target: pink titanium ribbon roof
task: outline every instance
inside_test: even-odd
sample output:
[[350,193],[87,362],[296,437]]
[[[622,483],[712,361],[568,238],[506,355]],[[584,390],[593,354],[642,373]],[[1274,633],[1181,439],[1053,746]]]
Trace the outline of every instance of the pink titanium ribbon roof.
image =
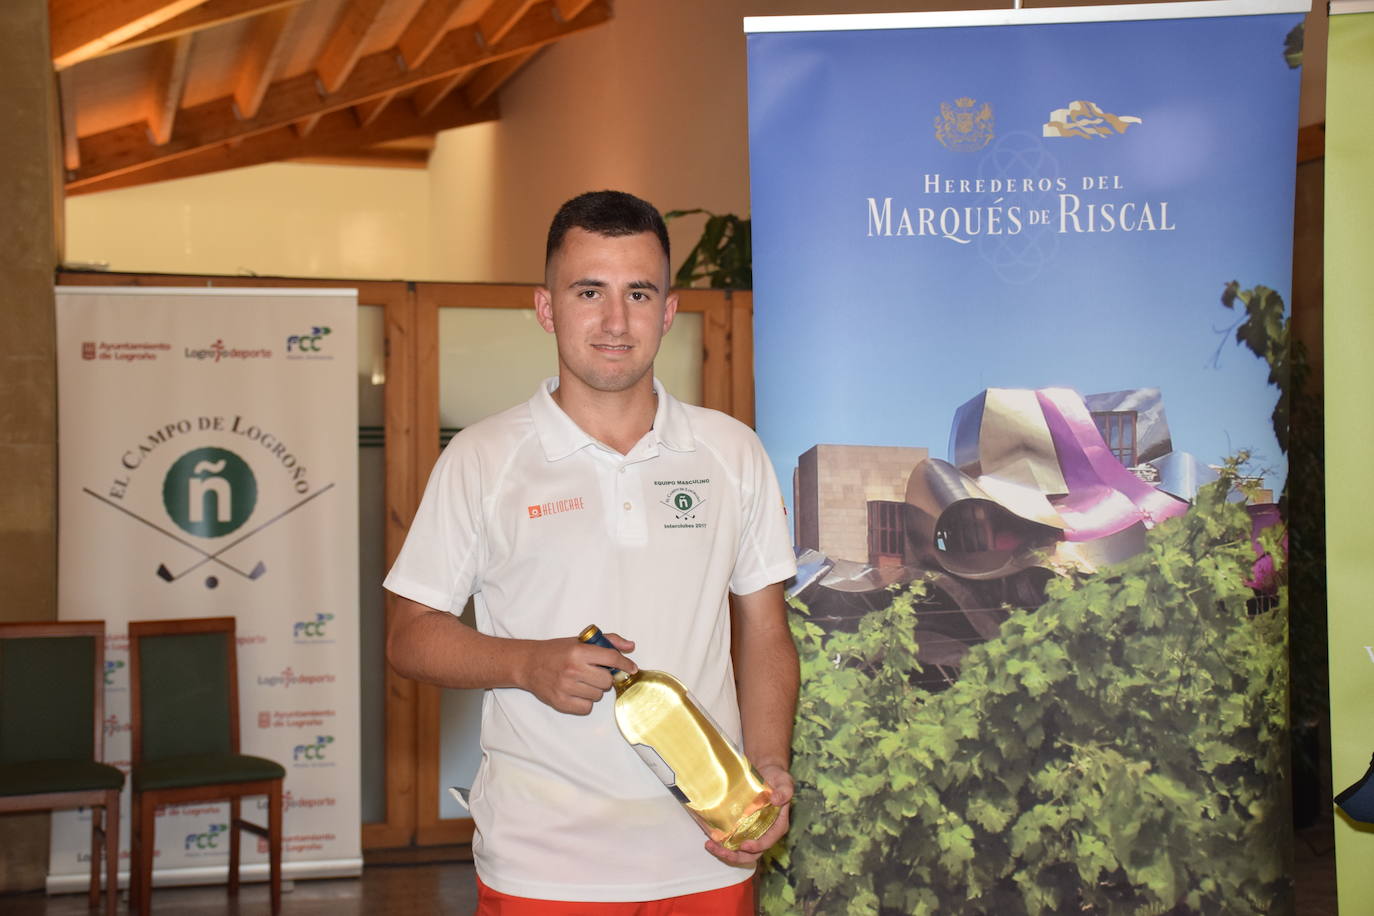
[[1081,397],[1070,389],[1039,389],[1036,394],[1055,446],[1068,491],[1067,495],[1050,497],[1065,523],[1064,537],[1070,541],[1087,541],[1115,534],[1141,521],[1148,527],[1186,512],[1187,504],[1142,481],[1120,463],[1106,445]]

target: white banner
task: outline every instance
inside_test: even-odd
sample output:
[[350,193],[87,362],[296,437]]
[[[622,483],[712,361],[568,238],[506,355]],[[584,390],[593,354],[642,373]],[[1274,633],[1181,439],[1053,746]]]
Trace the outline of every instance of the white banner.
[[[56,290],[60,426],[59,617],[106,620],[105,760],[128,772],[131,758],[127,623],[132,620],[236,616],[241,752],[273,759],[285,767],[284,873],[289,879],[360,872],[356,292],[351,290],[89,288]],[[224,881],[228,860],[228,803],[168,807],[156,820],[155,884]],[[49,892],[80,890],[89,877],[89,811],[57,814],[53,819]],[[266,880],[266,842],[244,835],[244,879]],[[128,782],[121,823],[121,878],[129,872]],[[265,798],[245,805],[244,816],[266,824]]]

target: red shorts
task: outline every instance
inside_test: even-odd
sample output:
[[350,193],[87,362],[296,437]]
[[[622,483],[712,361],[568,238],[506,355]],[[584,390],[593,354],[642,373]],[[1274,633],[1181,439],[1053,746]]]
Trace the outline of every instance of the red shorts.
[[512,896],[492,890],[477,878],[478,902],[475,916],[755,916],[754,881],[752,877],[741,883],[720,889],[644,902],[577,902],[542,900]]

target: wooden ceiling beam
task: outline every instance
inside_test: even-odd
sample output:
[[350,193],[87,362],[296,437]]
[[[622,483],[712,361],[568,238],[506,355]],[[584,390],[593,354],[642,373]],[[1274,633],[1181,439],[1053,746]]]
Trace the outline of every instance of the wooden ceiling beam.
[[237,69],[233,98],[236,115],[241,119],[250,119],[256,116],[270,84],[277,74],[288,49],[286,38],[290,26],[298,11],[298,7],[286,6],[272,11],[258,18],[253,24]]
[[400,102],[392,106],[367,128],[359,127],[351,112],[343,109],[324,115],[317,129],[307,138],[300,137],[288,124],[246,139],[234,146],[218,145],[181,158],[162,161],[144,168],[68,186],[69,195],[121,188],[294,158],[353,155],[381,143],[497,119],[499,112],[494,102],[473,109],[458,98],[451,98],[428,116],[419,116],[410,105]]
[[379,148],[375,147],[354,153],[301,157],[287,161],[311,164],[320,164],[374,167],[409,168],[423,169],[427,166],[430,152],[423,150],[397,149]]
[[324,93],[333,93],[342,86],[354,69],[360,58],[362,50],[385,5],[385,0],[347,0],[339,21],[327,40],[315,67]]
[[367,127],[375,121],[396,96],[395,92],[385,95],[370,99],[353,107],[353,113],[360,127]]
[[148,101],[148,129],[151,141],[156,146],[163,146],[170,141],[186,84],[194,35],[188,32],[169,41],[159,51],[151,90]]
[[502,41],[536,3],[538,0],[495,0],[477,22],[484,41],[489,45],[494,45]]
[[182,34],[204,30],[239,20],[287,8],[299,6],[305,0],[204,0],[203,4],[137,36],[105,50],[103,54],[115,53],[172,38]]
[[473,75],[464,86],[463,91],[464,96],[469,105],[479,105],[488,99],[506,82],[538,53],[540,49],[534,49],[487,65]]
[[459,6],[458,0],[425,0],[406,26],[398,40],[396,47],[403,60],[406,69],[413,70],[422,65],[429,55],[447,33],[449,24],[452,20]]
[[325,113],[325,111],[318,111],[296,122],[292,125],[294,130],[299,137],[304,138],[309,136],[313,131]]
[[468,75],[468,71],[459,71],[420,86],[411,97],[416,108],[421,114],[425,114],[432,110],[458,87]]
[[68,173],[74,172],[81,165],[76,127],[76,103],[70,70],[58,73],[58,86],[64,166]]
[[581,14],[593,0],[554,0],[555,6],[559,15],[566,21],[571,21]]
[[51,49],[54,66],[59,70],[65,69],[160,25],[202,4],[206,0],[50,0]]
[[159,148],[148,143],[140,125],[124,125],[80,140],[82,165],[68,187],[74,187],[191,154],[239,138],[245,138],[316,115],[354,106],[373,98],[414,88],[424,83],[528,51],[608,21],[612,14],[608,0],[595,0],[574,22],[559,22],[550,2],[537,5],[498,46],[481,48],[472,25],[451,30],[421,68],[404,72],[391,49],[363,57],[339,91],[320,98],[313,73],[274,82],[255,117],[241,121],[234,114],[232,97],[225,97],[181,110],[171,142]]

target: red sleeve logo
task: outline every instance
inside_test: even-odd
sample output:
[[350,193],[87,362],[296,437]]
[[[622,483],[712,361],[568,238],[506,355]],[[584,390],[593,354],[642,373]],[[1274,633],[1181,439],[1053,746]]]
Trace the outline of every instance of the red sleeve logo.
[[532,505],[528,507],[529,518],[538,518],[542,516],[542,510],[540,506],[536,505]]

